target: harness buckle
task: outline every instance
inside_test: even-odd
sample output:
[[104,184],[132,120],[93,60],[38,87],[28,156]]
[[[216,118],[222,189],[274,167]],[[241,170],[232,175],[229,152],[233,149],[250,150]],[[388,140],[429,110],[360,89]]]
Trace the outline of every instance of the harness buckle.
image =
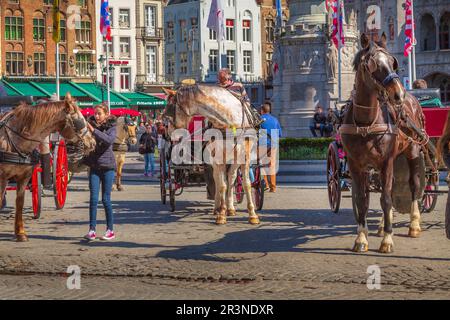
[[362,137],[366,137],[369,133],[370,135],[370,127],[357,127],[357,132],[359,135],[360,133]]

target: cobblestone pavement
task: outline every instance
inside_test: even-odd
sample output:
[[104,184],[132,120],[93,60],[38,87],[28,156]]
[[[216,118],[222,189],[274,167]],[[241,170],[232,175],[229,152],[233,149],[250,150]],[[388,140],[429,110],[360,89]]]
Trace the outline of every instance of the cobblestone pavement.
[[[172,213],[159,201],[159,186],[150,182],[127,183],[125,192],[114,192],[113,201],[117,239],[110,242],[97,241],[88,243],[81,239],[88,229],[88,193],[86,179],[77,179],[71,183],[65,210],[56,212],[52,198],[45,198],[43,216],[38,220],[31,220],[29,193],[26,199],[26,228],[30,241],[26,243],[13,242],[13,209],[10,205],[0,215],[0,298],[121,299],[378,299],[450,299],[450,242],[444,236],[444,211],[446,196],[440,197],[435,212],[423,215],[421,237],[417,239],[407,238],[409,215],[395,214],[394,236],[395,252],[389,255],[383,255],[376,252],[382,239],[375,236],[380,213],[378,195],[372,195],[372,210],[369,221],[369,253],[357,254],[350,251],[356,236],[350,198],[344,198],[341,211],[337,216],[328,210],[327,190],[280,186],[276,194],[267,194],[259,226],[248,225],[244,204],[238,206],[238,216],[229,218],[226,226],[213,225],[212,202],[205,200],[204,188],[190,188],[177,198],[177,211]],[[67,290],[67,267],[75,264],[81,268],[81,290]],[[368,290],[367,283],[369,276],[368,267],[377,265],[381,271],[381,290]],[[105,224],[103,210],[100,205],[98,233],[103,233]],[[8,204],[14,203],[13,193],[7,194]]]

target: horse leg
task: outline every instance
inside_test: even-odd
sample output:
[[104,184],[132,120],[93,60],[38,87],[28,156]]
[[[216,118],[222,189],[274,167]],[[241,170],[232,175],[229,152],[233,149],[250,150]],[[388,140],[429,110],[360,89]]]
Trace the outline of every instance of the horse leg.
[[249,215],[249,220],[248,220],[250,224],[259,224],[260,222],[259,218],[255,211],[255,207],[253,202],[251,182],[249,177],[250,163],[248,162],[241,167],[242,172],[243,172],[242,178],[243,187],[247,200],[247,207]]
[[[350,170],[352,178],[352,188],[353,210],[355,217],[355,219],[358,225],[357,232],[357,237],[354,244],[352,251],[357,252],[367,252],[369,244],[368,243],[368,237],[367,216],[369,204],[369,195],[367,183],[366,178],[366,173],[362,170]],[[349,158],[349,168],[353,167],[350,162],[351,161]]]
[[[384,212],[381,217],[380,222],[378,226],[378,230],[377,235],[379,237],[383,237],[384,235]],[[381,203],[381,197],[380,199],[380,205]]]
[[213,166],[214,170],[214,178],[216,186],[215,210],[217,213],[216,220],[216,224],[221,225],[226,223],[226,199],[225,199],[227,187],[226,182],[226,165],[222,164],[218,165],[217,164]]
[[17,182],[16,201],[15,224],[15,231],[16,241],[19,242],[23,242],[28,241],[28,238],[26,234],[24,229],[23,216],[23,208],[24,204],[25,192],[26,183],[23,178],[22,180],[18,181]]
[[383,210],[384,230],[383,240],[382,241],[379,250],[380,253],[389,253],[393,252],[393,248],[394,244],[392,239],[393,233],[392,225],[393,223],[392,187],[393,183],[393,173],[394,157],[390,157],[386,162],[381,171],[382,194],[380,202]]
[[[410,169],[410,178],[409,182],[413,201],[412,200],[410,215],[410,224],[408,236],[414,238],[419,237],[421,232],[420,221],[420,213],[418,203],[420,196],[420,168],[419,161],[420,158],[417,156],[408,160],[408,164]],[[418,154],[418,150],[416,153]]]
[[0,179],[0,210],[4,208],[2,208],[4,201],[4,199],[6,195],[6,191],[7,181],[2,179],[1,181]]
[[227,177],[227,191],[226,195],[227,205],[227,215],[230,216],[235,216],[236,214],[236,210],[234,206],[234,183],[236,179],[237,175],[237,171],[240,165],[232,164],[228,170]]
[[122,185],[121,180],[122,172],[125,160],[125,156],[124,154],[120,154],[117,168],[116,182],[118,191],[123,191],[124,189]]

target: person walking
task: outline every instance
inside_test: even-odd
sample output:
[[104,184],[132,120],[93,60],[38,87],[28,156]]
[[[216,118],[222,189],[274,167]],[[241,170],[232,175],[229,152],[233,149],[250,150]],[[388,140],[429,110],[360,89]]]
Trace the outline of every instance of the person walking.
[[111,193],[115,175],[116,165],[115,159],[112,147],[116,137],[116,117],[110,115],[107,107],[104,103],[96,106],[94,116],[88,119],[87,127],[93,135],[96,141],[96,149],[82,162],[89,167],[89,187],[90,193],[89,214],[90,222],[89,231],[85,238],[91,241],[96,239],[97,210],[100,188],[101,185],[102,199],[102,203],[104,207],[106,216],[107,228],[105,235],[100,239],[105,240],[111,240],[115,238],[113,226],[113,213],[111,201]]
[[[261,116],[264,121],[261,125],[261,130],[266,130],[267,134],[267,139],[260,145],[267,145],[267,156],[269,159],[269,167],[268,171],[269,175],[265,174],[264,177],[266,187],[269,187],[269,192],[276,192],[276,166],[278,147],[278,138],[282,137],[282,132],[281,127],[277,118],[271,115],[271,106],[270,102],[265,102],[261,109]],[[263,168],[263,172],[267,172],[267,168]],[[278,132],[278,137],[273,136]],[[270,176],[270,180],[269,182],[268,176]]]
[[[157,137],[152,125],[150,123],[146,125],[146,131],[141,137],[139,143],[140,144],[139,151],[144,157],[144,176],[148,176],[152,177],[155,173],[155,161],[154,157],[155,149],[157,142]],[[150,171],[149,169],[150,166]]]

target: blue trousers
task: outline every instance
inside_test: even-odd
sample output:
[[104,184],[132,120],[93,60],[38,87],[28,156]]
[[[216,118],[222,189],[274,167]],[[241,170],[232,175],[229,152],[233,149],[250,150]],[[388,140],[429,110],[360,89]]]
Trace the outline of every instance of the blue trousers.
[[90,230],[96,230],[97,218],[97,210],[99,198],[100,184],[102,188],[102,202],[105,210],[107,226],[107,229],[113,231],[113,214],[111,200],[111,195],[112,187],[115,176],[115,169],[97,170],[91,169],[89,176],[90,200],[89,210],[90,218]]
[[[144,173],[149,173],[153,174],[155,171],[155,164],[154,153],[145,153],[144,156],[144,163],[145,161],[144,168]],[[149,165],[151,170],[150,172],[149,167]]]

